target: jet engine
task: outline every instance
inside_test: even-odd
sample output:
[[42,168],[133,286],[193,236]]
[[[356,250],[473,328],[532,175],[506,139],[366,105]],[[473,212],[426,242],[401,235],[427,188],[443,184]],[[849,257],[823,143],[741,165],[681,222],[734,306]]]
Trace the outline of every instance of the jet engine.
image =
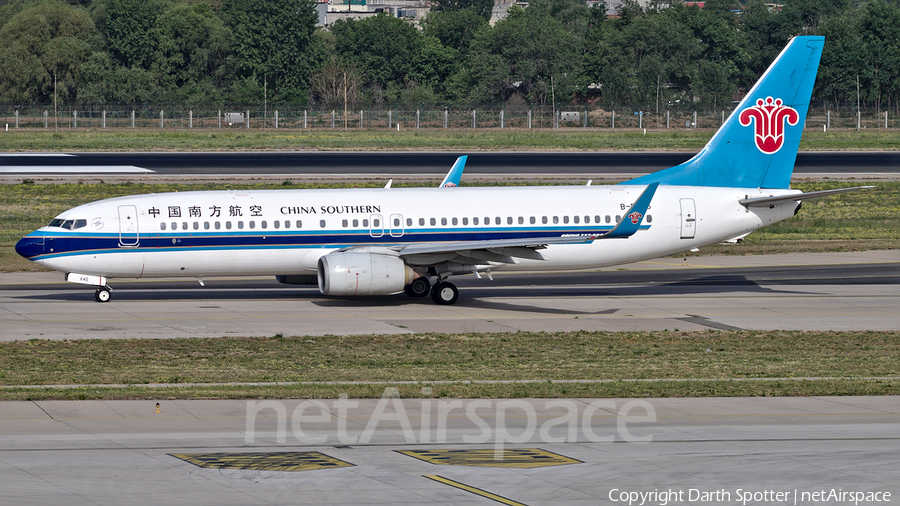
[[317,268],[318,284],[321,293],[328,295],[385,295],[401,292],[416,276],[413,270],[398,257],[364,252],[338,252],[325,255],[319,259]]

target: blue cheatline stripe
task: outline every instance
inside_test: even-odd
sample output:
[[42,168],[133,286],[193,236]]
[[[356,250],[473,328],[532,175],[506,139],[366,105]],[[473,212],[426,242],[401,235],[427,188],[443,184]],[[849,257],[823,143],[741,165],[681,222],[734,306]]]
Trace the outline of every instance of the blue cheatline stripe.
[[[54,252],[34,257],[34,260],[57,258],[66,256],[117,253],[143,253],[151,251],[214,251],[226,249],[238,250],[267,249],[299,249],[338,248],[352,246],[391,246],[428,243],[471,241],[485,241],[501,239],[536,239],[559,237],[564,234],[591,234],[611,230],[611,226],[583,228],[555,228],[551,227],[517,228],[414,229],[394,238],[387,230],[381,237],[372,237],[368,230],[340,231],[329,230],[317,231],[286,231],[222,232],[186,232],[141,234],[139,247],[119,247],[119,234],[67,234],[59,232],[45,232],[45,247]],[[649,229],[650,225],[640,225],[641,230]]]

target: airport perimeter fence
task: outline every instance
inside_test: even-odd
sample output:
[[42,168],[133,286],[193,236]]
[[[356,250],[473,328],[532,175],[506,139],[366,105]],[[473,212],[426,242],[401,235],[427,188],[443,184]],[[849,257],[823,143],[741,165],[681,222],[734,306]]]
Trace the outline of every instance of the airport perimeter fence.
[[[655,105],[645,106],[546,105],[538,106],[517,105],[439,106],[420,106],[398,105],[393,107],[348,109],[319,106],[280,105],[276,106],[229,106],[221,107],[168,105],[87,105],[55,107],[46,104],[25,106],[0,104],[6,129],[28,128],[35,129],[114,128],[167,129],[214,129],[218,128],[271,129],[441,129],[515,128],[520,129],[589,128],[612,129],[669,129],[718,128],[731,113],[730,109],[695,109],[689,106],[667,106],[657,111]],[[855,107],[831,107],[813,104],[807,117],[806,128],[831,128],[846,129],[897,128],[898,112],[862,108],[859,112]]]

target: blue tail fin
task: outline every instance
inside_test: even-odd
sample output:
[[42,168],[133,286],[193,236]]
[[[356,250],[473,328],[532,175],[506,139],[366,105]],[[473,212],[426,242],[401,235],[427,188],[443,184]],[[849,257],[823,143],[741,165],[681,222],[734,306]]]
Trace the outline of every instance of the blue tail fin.
[[790,181],[824,43],[824,36],[799,36],[793,38],[706,145],[695,157],[680,165],[628,181],[624,184],[646,185],[655,182],[676,185],[731,187],[789,188]]

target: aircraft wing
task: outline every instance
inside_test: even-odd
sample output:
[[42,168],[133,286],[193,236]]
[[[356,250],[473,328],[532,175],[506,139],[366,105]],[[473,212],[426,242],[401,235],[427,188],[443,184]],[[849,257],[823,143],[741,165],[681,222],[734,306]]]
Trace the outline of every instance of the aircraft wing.
[[450,256],[460,256],[472,259],[492,261],[504,263],[517,263],[517,258],[545,260],[539,251],[552,244],[569,244],[586,243],[601,239],[629,237],[638,231],[659,183],[651,183],[623,216],[613,229],[589,234],[562,234],[557,237],[500,239],[494,240],[446,242],[404,245],[398,248],[397,253],[414,264],[425,264],[437,262]]

